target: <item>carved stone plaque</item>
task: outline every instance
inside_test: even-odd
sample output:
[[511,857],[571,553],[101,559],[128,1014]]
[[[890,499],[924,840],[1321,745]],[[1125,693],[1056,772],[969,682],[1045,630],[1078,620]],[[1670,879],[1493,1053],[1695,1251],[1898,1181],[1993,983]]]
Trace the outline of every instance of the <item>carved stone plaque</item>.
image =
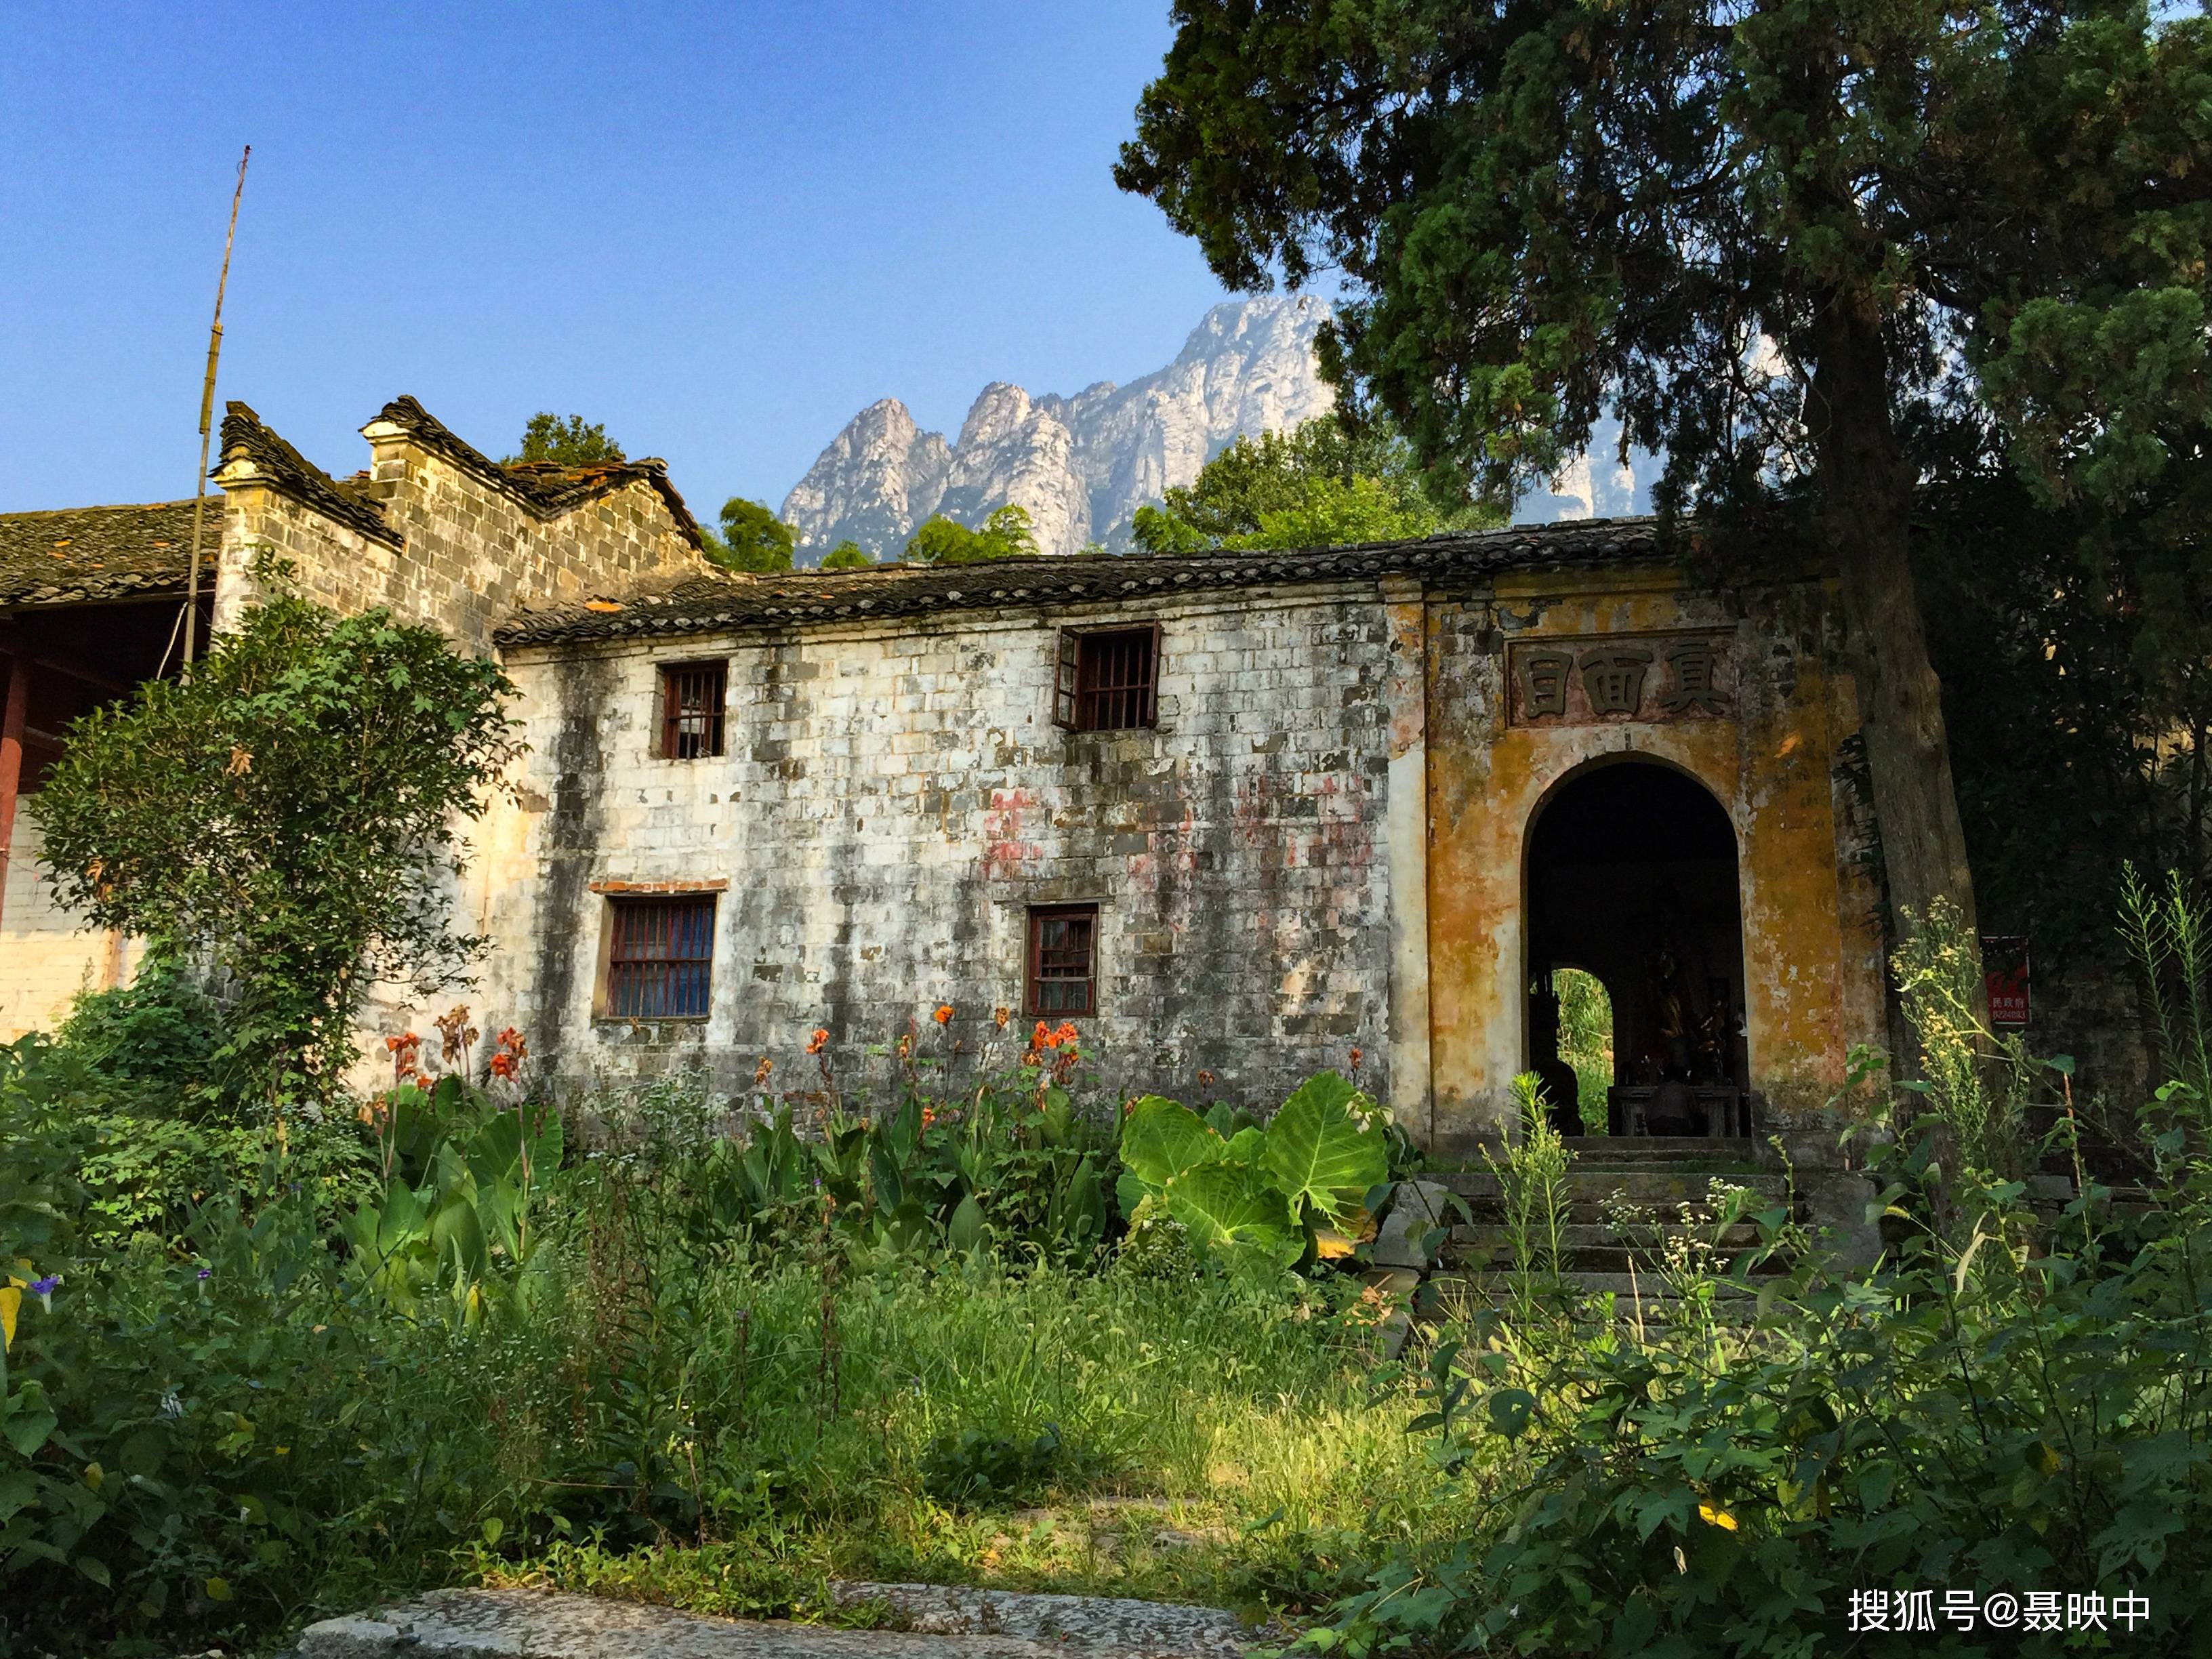
[[1729,634],[1698,632],[1662,635],[1621,635],[1512,641],[1507,655],[1510,724],[1533,726],[1733,717],[1735,711],[1735,681]]

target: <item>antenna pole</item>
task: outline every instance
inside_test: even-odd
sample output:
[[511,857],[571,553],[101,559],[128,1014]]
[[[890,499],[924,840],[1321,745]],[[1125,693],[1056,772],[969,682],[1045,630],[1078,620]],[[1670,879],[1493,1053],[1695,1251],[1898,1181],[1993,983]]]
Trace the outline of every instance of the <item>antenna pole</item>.
[[201,566],[202,528],[212,417],[212,404],[222,331],[221,314],[238,213],[251,145],[243,149],[228,224],[212,321],[199,417],[200,449],[195,489],[192,535],[185,612],[180,680],[189,684],[194,655],[198,586]]

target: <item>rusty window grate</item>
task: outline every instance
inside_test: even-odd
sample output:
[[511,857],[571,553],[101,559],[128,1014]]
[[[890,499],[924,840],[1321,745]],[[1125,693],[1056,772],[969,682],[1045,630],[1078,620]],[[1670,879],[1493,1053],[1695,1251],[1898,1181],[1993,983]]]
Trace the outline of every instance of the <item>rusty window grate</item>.
[[1095,1012],[1097,905],[1035,907],[1029,911],[1028,981],[1026,1000],[1030,1016],[1039,1018],[1089,1015]]
[[1160,628],[1155,624],[1139,628],[1096,631],[1064,630],[1059,637],[1055,678],[1054,717],[1056,724],[1078,732],[1146,728],[1156,725]]
[[690,759],[724,754],[726,664],[716,662],[667,665],[660,670],[662,696],[661,757],[669,758]]
[[611,900],[613,933],[610,958],[606,1010],[608,1017],[640,1019],[700,1018],[708,1014],[715,903],[713,896]]

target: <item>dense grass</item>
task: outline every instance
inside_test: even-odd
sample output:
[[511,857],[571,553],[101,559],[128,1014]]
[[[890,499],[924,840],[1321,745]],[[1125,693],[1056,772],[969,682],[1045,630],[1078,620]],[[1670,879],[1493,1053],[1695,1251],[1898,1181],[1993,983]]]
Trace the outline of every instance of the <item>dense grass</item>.
[[[731,1264],[701,1273],[677,1299],[692,1331],[693,1393],[663,1426],[684,1448],[668,1462],[679,1471],[698,1456],[702,1503],[694,1516],[679,1502],[643,1527],[599,1523],[590,1548],[581,1527],[477,1557],[477,1571],[668,1599],[710,1610],[799,1601],[821,1577],[952,1582],[1301,1608],[1342,1587],[1344,1568],[1378,1533],[1434,1528],[1443,1494],[1417,1442],[1407,1437],[1407,1395],[1371,1395],[1372,1339],[1364,1309],[1325,1291],[1250,1290],[1224,1279],[1159,1280],[1041,1268],[1017,1272],[982,1259],[923,1268],[908,1263],[842,1279],[830,1295],[832,1362],[824,1365],[823,1278],[803,1266]],[[1015,1489],[952,1497],[931,1478],[932,1449],[1000,1442],[1026,1448],[1048,1435],[1059,1449]],[[587,1449],[534,1443],[526,1429],[515,1437],[519,1466],[557,1465]],[[594,1322],[580,1306],[570,1338],[590,1342]],[[547,1398],[541,1424],[564,1422],[559,1401]],[[733,1584],[720,1570],[734,1559],[745,1565]]]
[[[1122,1255],[1087,1231],[1054,1231],[1071,1155],[1023,1142],[1044,1120],[1033,1103],[1005,1127],[975,1114],[924,1137],[904,1184],[993,1146],[981,1240],[956,1249],[944,1224],[888,1230],[852,1184],[860,1143],[831,1133],[762,1172],[664,1101],[610,1139],[532,1131],[536,1164],[519,1178],[514,1109],[485,1097],[251,1126],[117,1113],[101,1079],[70,1051],[33,1040],[0,1054],[0,1209],[24,1273],[6,1362],[8,1635],[64,1655],[267,1647],[306,1620],[434,1583],[536,1581],[651,1597],[698,1609],[832,1616],[820,1586],[830,1576],[1129,1594],[1304,1612],[1343,1592],[1383,1545],[1448,1533],[1468,1498],[1443,1487],[1408,1425],[1412,1389],[1376,1381],[1379,1308],[1353,1276],[1204,1273],[1173,1251]],[[417,1182],[428,1208],[394,1208]]]

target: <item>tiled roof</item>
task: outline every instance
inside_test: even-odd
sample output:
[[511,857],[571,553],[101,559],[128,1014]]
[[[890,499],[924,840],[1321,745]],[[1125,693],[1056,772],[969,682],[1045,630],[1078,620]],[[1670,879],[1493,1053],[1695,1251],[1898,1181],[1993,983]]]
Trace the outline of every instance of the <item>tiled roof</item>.
[[501,464],[484,456],[431,416],[414,397],[406,394],[387,404],[376,418],[407,430],[422,447],[547,517],[635,482],[645,482],[659,493],[681,531],[696,547],[704,545],[697,524],[667,477],[665,462],[656,458],[599,463],[571,467],[549,463]]
[[946,567],[881,567],[864,570],[695,578],[657,590],[629,591],[574,605],[524,611],[496,631],[496,641],[507,647],[635,635],[672,635],[1035,605],[1111,602],[1179,593],[1377,579],[1399,574],[1443,580],[1477,580],[1510,570],[1647,560],[1662,556],[1656,520],[1637,518],[1572,521],[1311,550],[1210,553],[1153,557],[1103,555],[1042,556]]
[[258,482],[349,528],[395,547],[401,544],[401,533],[386,523],[380,506],[369,497],[337,483],[265,425],[248,405],[235,400],[228,402],[222,426],[222,471],[241,461],[251,462]]
[[[108,506],[0,514],[0,606],[44,607],[166,595],[183,596],[190,560],[193,503],[185,501],[142,505]],[[222,530],[224,502],[219,494],[210,494],[203,525],[202,586],[212,586]]]

